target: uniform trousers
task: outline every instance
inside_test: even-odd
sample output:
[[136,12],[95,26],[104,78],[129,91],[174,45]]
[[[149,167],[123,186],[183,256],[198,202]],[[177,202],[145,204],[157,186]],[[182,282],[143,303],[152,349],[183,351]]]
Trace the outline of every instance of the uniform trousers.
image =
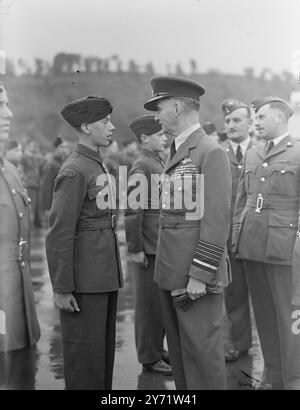
[[162,316],[158,285],[153,280],[155,260],[155,255],[146,255],[148,260],[148,266],[146,267],[139,264],[133,263],[134,279],[134,291],[135,313],[135,339],[138,358],[138,361],[143,364],[148,364],[153,363],[161,359],[163,350],[163,340],[165,335]]
[[225,303],[228,320],[228,331],[230,344],[236,349],[241,351],[250,349],[252,345],[251,322],[250,318],[249,293],[243,261],[234,258],[230,251],[228,253],[231,267],[232,281],[225,290]]
[[291,266],[276,265],[246,260],[245,265],[247,279],[253,306],[254,314],[264,359],[267,370],[267,378],[269,382],[283,385],[285,389],[300,389],[300,335],[293,334],[292,327],[292,314],[293,308],[291,304],[292,292],[292,275]]
[[117,299],[118,291],[103,293],[76,293],[74,294],[79,306],[80,312],[71,313],[60,311],[60,316],[63,347],[63,357],[65,381],[67,390],[79,390],[83,389],[98,390],[111,390],[112,386],[113,369],[115,352],[115,340]]
[[208,294],[192,303],[186,311],[174,308],[172,300],[171,292],[164,290],[160,290],[161,301],[164,324],[167,338],[169,353],[176,389],[181,390],[203,390],[226,389],[226,377],[224,351],[224,343],[222,327],[223,317],[223,294]]

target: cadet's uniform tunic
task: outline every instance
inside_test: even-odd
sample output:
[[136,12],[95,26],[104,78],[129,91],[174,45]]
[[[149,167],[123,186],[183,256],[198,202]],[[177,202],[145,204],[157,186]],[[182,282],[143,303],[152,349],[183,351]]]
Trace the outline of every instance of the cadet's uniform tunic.
[[[155,271],[155,279],[161,289],[161,297],[163,316],[172,368],[177,389],[226,389],[226,382],[222,320],[223,290],[228,284],[228,279],[226,243],[228,239],[230,224],[231,182],[230,168],[227,157],[223,149],[199,128],[191,134],[179,148],[174,156],[170,155],[165,166],[161,192],[161,212]],[[215,289],[215,293],[210,293],[193,302],[188,310],[185,311],[173,308],[171,291],[187,287],[190,276],[205,282]],[[198,205],[203,201],[204,213],[201,220],[201,215],[192,215],[195,210],[188,210],[187,205],[193,198],[197,190],[195,175],[201,173],[204,177],[204,194],[197,198]],[[183,192],[183,205],[176,204],[178,192]],[[169,184],[174,177],[176,184]],[[183,178],[184,184],[180,184]]]
[[[249,299],[249,294],[243,262],[241,260],[237,260],[231,253],[231,232],[232,228],[230,228],[230,233],[228,241],[228,253],[231,267],[232,281],[225,291],[225,298],[226,310],[229,322],[229,335],[230,341],[235,349],[242,351],[250,348],[252,344]],[[222,145],[228,157],[230,165],[232,178],[232,195],[230,219],[232,226],[233,215],[236,198],[238,184],[241,173],[242,166],[242,162],[239,163],[234,152],[230,141],[225,141]],[[246,150],[252,148],[251,140]]]
[[284,384],[285,388],[300,388],[300,338],[292,333],[291,315],[292,311],[292,274],[291,269],[293,248],[296,236],[299,207],[300,181],[300,143],[288,136],[281,140],[267,155],[263,146],[247,151],[238,190],[233,229],[233,250],[237,257],[245,260],[246,273],[264,358],[268,371],[269,380],[274,383]]
[[97,202],[107,195],[108,201],[112,200],[112,188],[108,180],[104,165],[98,153],[79,143],[76,149],[64,163],[56,179],[49,221],[50,228],[46,240],[46,246],[49,270],[54,292],[63,293],[73,292],[80,308],[80,313],[69,313],[60,311],[63,345],[65,378],[67,389],[111,389],[115,346],[115,332],[117,291],[123,284],[117,239],[114,229],[114,218],[111,209],[98,209]]
[[9,162],[0,158],[0,273],[0,357],[6,357],[7,352],[34,346],[40,337],[40,331],[36,313],[30,274],[30,251],[29,244],[30,238],[29,215],[29,199],[26,191],[20,179],[17,169]]
[[[163,172],[163,163],[159,155],[147,149],[142,149],[141,153],[136,161],[135,161],[129,174],[129,178],[137,174],[142,174],[147,178],[148,188],[145,192],[147,195],[147,209],[139,209],[135,210],[129,207],[126,212],[125,219],[126,236],[128,245],[128,251],[133,253],[144,252],[148,260],[148,266],[146,267],[133,263],[134,274],[135,316],[135,336],[138,358],[139,362],[143,364],[153,363],[161,359],[163,347],[164,330],[159,295],[159,290],[157,285],[153,280],[157,240],[159,224],[159,208],[158,197],[156,203],[151,201],[155,196],[153,192],[151,196],[151,177],[157,176],[156,182],[152,182],[157,188],[159,184],[159,177]],[[132,187],[128,188],[128,196],[136,184]]]

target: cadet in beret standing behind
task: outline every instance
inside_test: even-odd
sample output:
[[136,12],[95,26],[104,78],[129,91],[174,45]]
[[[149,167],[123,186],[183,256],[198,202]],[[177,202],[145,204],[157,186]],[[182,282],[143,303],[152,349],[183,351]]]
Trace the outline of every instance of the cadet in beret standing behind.
[[140,175],[145,176],[144,184],[141,188],[145,198],[145,203],[137,209],[131,207],[129,202],[125,215],[125,225],[128,248],[133,262],[134,278],[135,322],[135,337],[138,359],[145,370],[156,372],[167,375],[171,374],[171,366],[163,360],[166,354],[163,349],[164,329],[160,303],[158,286],[153,280],[159,221],[159,203],[151,196],[153,185],[159,186],[159,177],[163,172],[164,164],[160,155],[164,149],[167,138],[164,134],[159,123],[155,121],[154,116],[149,115],[136,118],[129,126],[141,145],[141,152],[130,170],[128,187],[128,197],[137,184],[136,178]]
[[[174,77],[154,77],[151,82],[154,97],[145,103],[144,107],[148,110],[156,112],[155,117],[161,125],[164,132],[175,136],[170,148],[170,154],[164,169],[164,176],[161,187],[161,207],[160,224],[155,267],[155,281],[159,284],[163,316],[174,380],[177,389],[226,389],[226,381],[223,334],[222,330],[223,292],[228,283],[227,258],[226,246],[230,225],[231,177],[228,160],[223,148],[205,134],[199,123],[199,98],[206,90],[198,83],[189,79]],[[176,299],[174,293],[182,293],[182,299]]]
[[40,336],[40,330],[37,318],[30,274],[30,245],[29,201],[27,193],[21,181],[17,168],[4,158],[4,145],[8,140],[11,120],[13,116],[8,104],[8,98],[3,85],[0,81],[0,389],[34,389],[35,363],[35,346]]
[[[231,266],[232,280],[225,292],[225,302],[229,325],[229,345],[226,350],[225,357],[227,362],[237,361],[241,354],[247,353],[252,344],[250,313],[249,300],[249,294],[243,262],[234,258],[231,252],[231,233],[228,242],[228,252]],[[228,139],[222,145],[229,158],[232,178],[231,225],[236,198],[237,189],[239,178],[241,173],[243,157],[248,149],[252,148],[252,143],[249,134],[250,129],[252,125],[252,120],[250,108],[245,104],[234,99],[227,99],[221,103],[224,117],[224,123],[225,129]]]
[[255,124],[259,137],[267,140],[267,144],[247,151],[239,184],[235,209],[232,239],[234,252],[237,258],[243,259],[257,327],[267,372],[267,381],[272,384],[273,389],[300,389],[300,336],[293,333],[292,318],[292,257],[298,222],[300,190],[300,143],[292,138],[288,131],[288,121],[293,112],[286,102],[278,97],[266,97],[252,102],[255,113]]
[[[49,221],[50,226],[46,239],[46,247],[49,270],[53,288],[55,304],[60,310],[60,318],[63,344],[64,372],[67,389],[111,389],[115,349],[115,332],[118,289],[123,285],[117,238],[114,229],[114,215],[112,211],[114,207],[114,188],[111,183],[106,167],[101,158],[100,148],[110,145],[113,128],[110,117],[113,107],[106,98],[88,97],[66,104],[61,113],[64,118],[78,132],[79,142],[75,150],[64,163],[56,179]],[[101,202],[104,197],[107,207]]]

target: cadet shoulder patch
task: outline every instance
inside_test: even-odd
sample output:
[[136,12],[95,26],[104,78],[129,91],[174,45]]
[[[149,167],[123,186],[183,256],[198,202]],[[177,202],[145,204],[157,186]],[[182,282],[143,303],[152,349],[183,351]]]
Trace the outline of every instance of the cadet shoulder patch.
[[66,168],[67,169],[63,169],[61,173],[61,176],[63,176],[67,177],[72,178],[76,176],[76,172],[74,170]]

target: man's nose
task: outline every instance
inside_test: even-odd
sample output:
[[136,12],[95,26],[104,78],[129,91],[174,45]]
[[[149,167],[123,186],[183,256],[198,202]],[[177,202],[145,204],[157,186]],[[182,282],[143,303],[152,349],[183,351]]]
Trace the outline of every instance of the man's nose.
[[3,118],[9,119],[13,118],[13,114],[9,107],[6,107],[3,114],[2,113]]
[[113,124],[111,122],[110,125],[110,129],[111,131],[115,130],[115,128]]

